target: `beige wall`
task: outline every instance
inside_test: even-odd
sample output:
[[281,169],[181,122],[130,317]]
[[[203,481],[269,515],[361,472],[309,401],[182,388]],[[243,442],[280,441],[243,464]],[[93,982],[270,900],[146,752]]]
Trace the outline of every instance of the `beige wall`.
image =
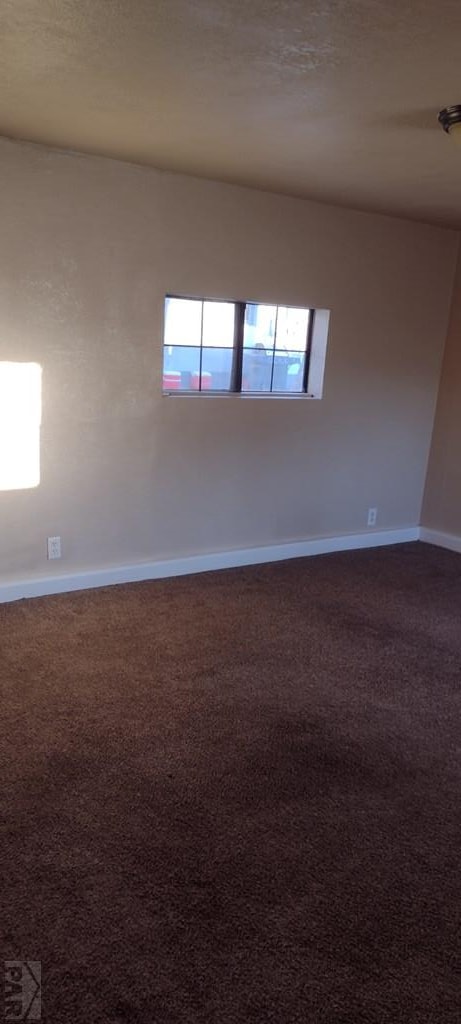
[[[41,442],[41,484],[35,489],[0,493],[0,566],[3,579],[52,573],[363,530],[369,505],[379,507],[378,527],[395,528],[418,524],[458,237],[449,231],[158,172],[108,160],[59,153],[1,140],[0,145],[1,249],[0,360],[35,360],[43,366],[43,416]],[[168,292],[320,306],[332,309],[323,400],[165,399],[161,392],[163,295]],[[46,536],[62,536],[63,561],[46,563]]]
[[443,363],[423,506],[422,524],[426,527],[461,537],[461,257],[456,272],[447,341]]

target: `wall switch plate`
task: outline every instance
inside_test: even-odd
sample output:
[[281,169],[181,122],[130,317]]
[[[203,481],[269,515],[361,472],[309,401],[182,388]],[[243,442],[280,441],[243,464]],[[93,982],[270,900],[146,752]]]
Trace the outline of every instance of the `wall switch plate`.
[[369,508],[368,511],[367,526],[371,527],[375,526],[377,521],[377,508]]
[[57,537],[49,537],[47,540],[47,544],[48,558],[49,560],[61,558],[61,539],[58,535]]

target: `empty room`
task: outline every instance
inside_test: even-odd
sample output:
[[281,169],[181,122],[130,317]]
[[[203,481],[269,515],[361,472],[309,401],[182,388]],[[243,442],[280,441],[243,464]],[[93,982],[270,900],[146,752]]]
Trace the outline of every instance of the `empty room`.
[[452,2],[225,0],[3,0],[0,17],[0,665],[1,864],[0,919],[3,1019],[73,1024],[460,1024],[461,793],[461,82],[459,72],[460,6]]

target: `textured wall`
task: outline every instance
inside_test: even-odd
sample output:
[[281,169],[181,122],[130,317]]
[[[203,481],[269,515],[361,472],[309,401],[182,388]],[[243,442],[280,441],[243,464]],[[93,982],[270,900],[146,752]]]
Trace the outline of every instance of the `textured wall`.
[[[381,529],[418,523],[458,237],[448,231],[173,175],[103,159],[61,153],[0,141],[1,251],[0,360],[38,362],[44,370],[40,484],[37,489],[0,492],[0,565],[3,578],[128,562],[363,530],[369,505],[378,506]],[[163,295],[167,292],[322,306],[332,310],[323,401],[162,398],[161,389]],[[46,563],[46,536],[62,535],[63,561]]]
[[448,335],[443,364],[424,499],[422,521],[424,526],[461,537],[461,257],[456,274]]

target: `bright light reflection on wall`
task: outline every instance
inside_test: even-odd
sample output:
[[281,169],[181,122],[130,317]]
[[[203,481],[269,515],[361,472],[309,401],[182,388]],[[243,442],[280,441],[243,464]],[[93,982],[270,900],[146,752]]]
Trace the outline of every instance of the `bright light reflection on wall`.
[[40,484],[40,441],[42,374],[41,366],[36,363],[28,363],[0,361],[0,491],[34,488]]

